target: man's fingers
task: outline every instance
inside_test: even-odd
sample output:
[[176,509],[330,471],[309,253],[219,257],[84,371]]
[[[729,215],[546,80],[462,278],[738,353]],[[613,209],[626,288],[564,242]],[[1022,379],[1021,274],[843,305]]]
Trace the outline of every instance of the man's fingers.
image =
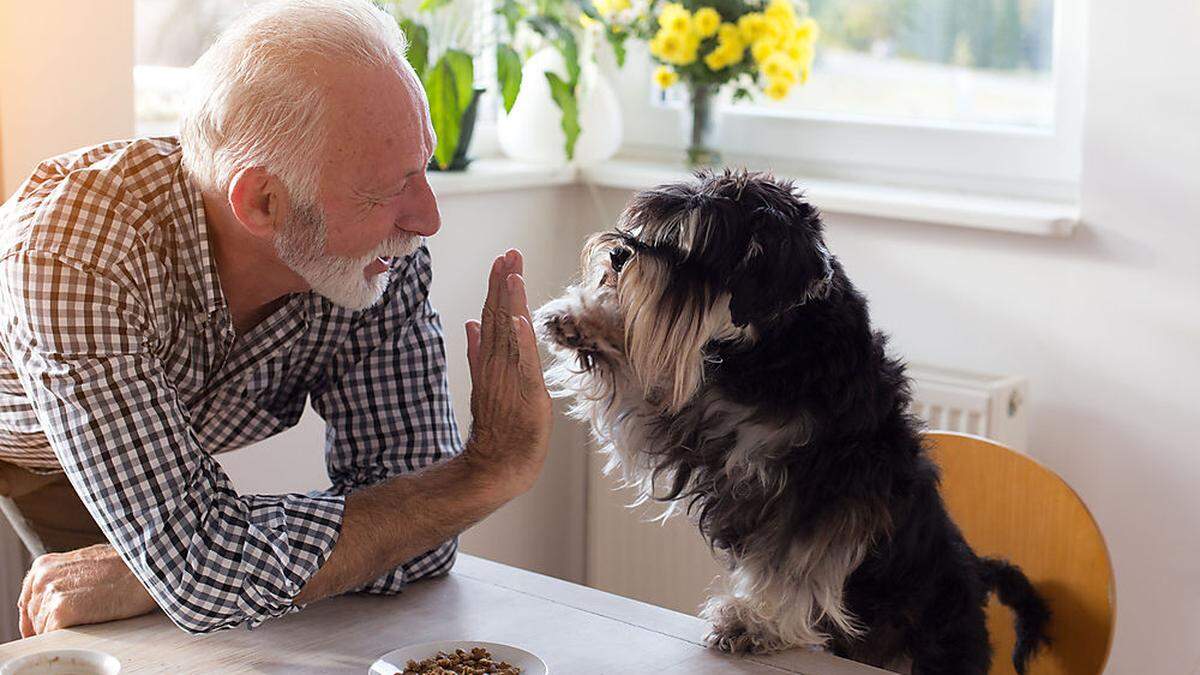
[[509,272],[514,274],[523,275],[523,256],[519,250],[515,249],[511,249],[506,252],[506,260],[510,261],[511,265]]
[[545,384],[541,366],[541,361],[537,345],[537,339],[531,323],[526,316],[514,317],[514,330],[517,339],[520,357],[519,367],[524,386],[536,390],[545,390]]
[[29,637],[32,633],[32,621],[28,611],[28,606],[32,591],[32,582],[33,570],[31,569],[25,576],[23,581],[21,593],[18,602],[18,609],[20,628],[22,637]]
[[494,260],[489,272],[488,281],[488,288],[481,314],[481,341],[484,346],[490,349],[495,343],[497,330],[496,321],[499,313],[500,297],[503,292],[502,287],[504,260],[502,256],[498,256]]
[[513,305],[511,296],[512,290],[508,278],[513,274],[517,264],[520,262],[520,257],[514,249],[510,249],[503,257],[503,264],[500,281],[501,285],[498,308],[500,315],[497,323],[503,322],[508,324],[508,316],[512,314]]
[[528,304],[527,290],[523,276],[518,273],[512,273],[508,275],[507,281],[510,299],[510,307],[512,316],[523,316],[532,323],[532,320]]
[[470,320],[465,323],[467,346],[467,355],[470,373],[473,387],[478,384],[478,373],[480,365],[479,356],[481,341],[481,326],[478,321]]

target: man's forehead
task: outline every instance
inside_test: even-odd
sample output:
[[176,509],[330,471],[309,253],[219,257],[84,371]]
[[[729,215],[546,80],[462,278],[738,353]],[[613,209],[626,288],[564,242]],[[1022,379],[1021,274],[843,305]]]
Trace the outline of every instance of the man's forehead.
[[433,134],[424,93],[413,77],[404,71],[384,70],[366,73],[350,70],[330,85],[329,140],[327,163],[344,165],[338,170],[360,175],[346,177],[358,181],[401,181],[406,173],[422,168],[432,150]]

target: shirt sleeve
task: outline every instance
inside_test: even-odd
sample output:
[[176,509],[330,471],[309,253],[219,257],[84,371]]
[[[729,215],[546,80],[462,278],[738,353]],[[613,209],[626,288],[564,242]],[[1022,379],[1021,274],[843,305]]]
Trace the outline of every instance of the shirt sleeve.
[[[427,298],[432,275],[428,250],[422,246],[414,255],[393,262],[392,279],[381,303],[357,316],[357,321],[312,396],[313,407],[325,420],[327,469],[336,495],[448,459],[462,451],[462,446],[449,392],[442,329],[439,318]],[[457,541],[455,537],[357,590],[385,594],[397,593],[406,582],[447,573],[455,561]]]
[[201,448],[189,426],[187,414],[164,370],[152,318],[122,275],[50,254],[22,252],[0,260],[0,336],[54,451],[75,490],[118,553],[168,616],[184,631],[202,633],[246,623],[251,626],[298,609],[292,600],[330,554],[340,532],[343,499],[336,495],[238,495],[217,462]]

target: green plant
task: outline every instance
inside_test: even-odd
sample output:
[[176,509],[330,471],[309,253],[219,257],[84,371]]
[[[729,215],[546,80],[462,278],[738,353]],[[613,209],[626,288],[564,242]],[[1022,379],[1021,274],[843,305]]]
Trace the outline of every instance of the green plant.
[[[581,43],[582,33],[589,25],[589,18],[583,3],[572,0],[500,0],[496,13],[503,18],[503,34],[497,44],[496,53],[498,85],[506,112],[510,112],[521,84],[523,54],[512,46],[524,27],[537,36],[542,44],[551,46],[562,56],[565,66],[565,77],[553,72],[545,73],[552,98],[562,113],[561,125],[565,135],[565,151],[568,159],[573,158],[575,146],[580,133],[578,98],[580,81]],[[618,61],[623,63],[623,49],[618,54]]]
[[[432,126],[437,137],[437,145],[429,169],[444,171],[458,171],[466,169],[470,161],[467,154],[474,127],[479,99],[484,90],[474,86],[474,56],[460,46],[468,41],[462,32],[446,28],[454,22],[439,21],[433,16],[450,5],[452,0],[423,0],[414,12],[405,12],[400,2],[388,2],[383,5],[396,18],[408,41],[407,58],[420,79],[428,99]],[[431,32],[428,26],[405,14],[423,14],[429,16],[430,22],[442,28],[440,39],[445,44],[433,62],[430,56],[438,51],[431,47]]]

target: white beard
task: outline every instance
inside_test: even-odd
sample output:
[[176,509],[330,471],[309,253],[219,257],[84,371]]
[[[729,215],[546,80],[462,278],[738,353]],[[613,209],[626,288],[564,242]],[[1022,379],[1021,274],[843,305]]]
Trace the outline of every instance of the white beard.
[[276,253],[285,264],[308,283],[314,291],[340,306],[356,311],[366,309],[380,300],[387,288],[390,277],[386,272],[367,277],[363,270],[377,258],[408,257],[420,247],[423,238],[409,234],[402,234],[385,241],[369,253],[353,257],[324,254],[327,234],[323,213],[313,206],[302,206],[295,209],[277,235],[274,242]]

